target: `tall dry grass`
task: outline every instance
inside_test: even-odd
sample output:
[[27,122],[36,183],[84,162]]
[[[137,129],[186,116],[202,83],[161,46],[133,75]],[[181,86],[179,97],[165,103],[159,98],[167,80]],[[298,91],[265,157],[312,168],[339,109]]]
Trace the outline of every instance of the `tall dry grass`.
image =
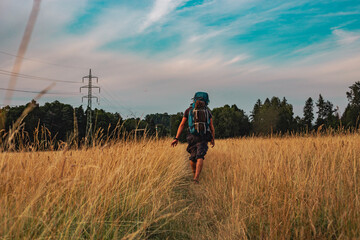
[[360,136],[356,134],[347,135],[276,138],[255,138],[218,140],[214,149],[210,149],[206,157],[199,185],[192,184],[185,145],[181,144],[176,148],[170,148],[170,140],[123,141],[118,143],[71,151],[0,153],[0,236],[4,239],[34,238],[75,239],[287,239],[347,239],[360,237],[360,204],[359,200]]
[[161,141],[150,141],[132,142],[128,141],[115,144],[109,147],[98,147],[74,151],[62,151],[6,153],[0,153],[0,236],[5,239],[38,239],[42,238],[65,239],[89,238],[94,239],[141,239],[152,238],[157,239],[170,238],[189,238],[188,234],[183,228],[182,219],[191,204],[186,198],[187,185],[191,182],[183,180],[189,175],[187,167],[184,163],[184,152],[169,148],[167,142]]
[[203,211],[211,214],[216,231],[207,228],[203,234],[204,239],[315,239],[339,239],[360,238],[360,202],[359,198],[360,188],[360,136],[355,134],[323,137],[300,137],[265,139],[255,138],[218,141],[216,147],[206,159],[201,188],[203,193],[202,200]]

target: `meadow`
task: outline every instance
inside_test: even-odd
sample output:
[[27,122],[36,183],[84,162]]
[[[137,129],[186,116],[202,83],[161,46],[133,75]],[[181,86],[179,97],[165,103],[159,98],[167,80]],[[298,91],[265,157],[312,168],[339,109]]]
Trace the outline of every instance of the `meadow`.
[[253,137],[238,139],[217,140],[215,148],[210,148],[205,160],[199,184],[193,183],[185,144],[180,144],[175,148],[170,147],[171,139],[144,139],[140,141],[120,141],[82,149],[57,151],[42,151],[0,152],[0,239],[7,239],[282,239],[339,239],[360,238],[360,144],[360,136],[354,133],[322,136],[297,136],[266,138]]

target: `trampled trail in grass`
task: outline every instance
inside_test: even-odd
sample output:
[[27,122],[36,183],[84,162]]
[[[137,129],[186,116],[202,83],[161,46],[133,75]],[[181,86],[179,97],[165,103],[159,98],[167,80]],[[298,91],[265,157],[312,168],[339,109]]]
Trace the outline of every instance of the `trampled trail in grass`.
[[112,145],[74,151],[42,152],[0,153],[0,236],[5,239],[42,238],[67,239],[245,239],[279,239],[288,238],[299,239],[360,238],[359,172],[360,168],[360,136],[355,134],[320,137],[255,138],[218,140],[215,147],[208,151],[199,185],[191,183],[191,174],[184,143],[175,148],[170,147],[171,140],[148,140],[137,142],[120,142]]

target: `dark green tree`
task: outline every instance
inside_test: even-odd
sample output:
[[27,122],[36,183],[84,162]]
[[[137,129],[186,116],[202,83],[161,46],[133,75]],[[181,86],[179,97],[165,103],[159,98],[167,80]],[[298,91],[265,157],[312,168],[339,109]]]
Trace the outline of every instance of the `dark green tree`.
[[212,110],[213,118],[213,122],[217,138],[225,138],[243,136],[248,135],[250,131],[250,125],[249,118],[246,116],[244,111],[240,109],[235,105],[230,106],[228,105],[223,106],[225,107],[215,108]]
[[350,88],[350,91],[346,92],[347,97],[349,102],[349,104],[360,107],[360,81],[357,82],[355,82],[352,86],[348,87]]
[[279,109],[277,110],[279,113],[279,117],[276,127],[276,131],[279,132],[283,133],[293,131],[296,127],[296,122],[293,116],[294,115],[293,110],[293,106],[290,104],[288,104],[286,98],[284,97],[280,104],[275,106]]
[[[171,114],[170,120],[171,130],[170,128],[170,133],[172,137],[175,137],[179,126],[182,120],[184,113],[180,112],[179,113],[172,115]],[[185,125],[185,129],[182,132],[179,138],[179,141],[184,142],[186,142],[186,136],[189,131],[188,129],[188,125]]]
[[257,116],[258,112],[259,113],[262,106],[262,103],[260,99],[258,99],[254,106],[252,111],[251,114],[251,120],[254,120],[254,117]]
[[115,114],[113,113],[107,112],[102,109],[95,109],[93,112],[92,116],[94,116],[94,126],[96,131],[100,129],[104,130],[103,131],[103,134],[107,136],[111,134],[114,130],[116,126],[121,119],[121,118],[120,114],[116,113]]
[[293,108],[291,104],[288,104],[285,98],[281,101],[278,97],[274,97],[270,100],[267,98],[262,105],[258,104],[260,103],[259,99],[255,105],[252,114],[252,120],[253,132],[256,134],[261,134],[266,135],[272,133],[283,133],[294,130],[296,127],[296,123],[293,117]]
[[346,92],[347,97],[349,102],[344,112],[342,117],[342,121],[345,127],[357,127],[359,126],[360,118],[360,81],[358,81],[353,84],[353,85],[349,87],[350,91]]
[[312,122],[314,119],[314,115],[313,111],[314,105],[313,100],[310,96],[306,101],[303,110],[303,121],[304,125],[307,130],[311,130],[312,128]]
[[82,106],[79,107],[74,109],[76,118],[76,122],[78,130],[78,139],[81,139],[85,137],[86,131],[86,120],[87,122],[86,116],[84,110]]
[[[82,106],[74,109],[71,105],[60,103],[58,100],[51,103],[47,103],[43,106],[39,106],[35,101],[31,101],[35,108],[23,119],[24,129],[28,136],[30,141],[32,141],[34,137],[34,132],[37,127],[41,129],[48,129],[47,133],[50,133],[51,138],[55,139],[55,143],[60,140],[65,142],[73,138],[75,131],[77,131],[77,141],[81,141],[81,139],[85,137],[86,121],[86,115],[83,110]],[[93,123],[96,129],[102,128],[104,137],[110,132],[115,128],[117,123],[121,120],[120,114],[106,112],[103,110],[94,109],[92,114],[93,116]],[[6,107],[1,109],[3,115],[6,114],[5,123],[5,130],[8,131],[16,120],[20,117],[26,106],[18,106],[16,107]]]
[[317,109],[318,107],[316,123],[316,128],[317,128],[321,125],[325,124],[325,119],[327,114],[325,108],[325,101],[322,96],[323,95],[319,94],[319,97],[317,102],[316,103]]
[[156,134],[156,127],[157,129],[158,135],[159,137],[163,137],[168,135],[170,131],[170,115],[167,114],[169,113],[159,114],[161,113],[158,113],[154,114],[149,114],[145,116],[145,120],[148,124],[148,134],[155,136]]
[[330,127],[332,128],[336,128],[338,124],[338,120],[336,116],[333,114],[337,111],[334,108],[333,104],[329,101],[325,101],[321,94],[320,94],[317,102],[316,105],[318,109],[317,113],[318,115],[316,122],[316,128],[320,127],[322,125],[326,128]]
[[42,119],[42,125],[46,127],[50,132],[52,136],[59,140],[66,141],[68,136],[73,132],[74,126],[73,109],[71,105],[60,103],[59,101],[55,101],[51,103],[46,103],[41,109],[41,115],[40,119]]

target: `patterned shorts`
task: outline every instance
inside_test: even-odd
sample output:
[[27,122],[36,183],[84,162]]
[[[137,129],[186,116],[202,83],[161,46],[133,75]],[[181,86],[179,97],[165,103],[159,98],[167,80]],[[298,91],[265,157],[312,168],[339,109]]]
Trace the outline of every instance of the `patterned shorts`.
[[190,133],[187,137],[187,139],[188,145],[187,150],[190,154],[189,160],[190,160],[195,163],[197,162],[197,159],[204,159],[205,154],[206,155],[208,148],[208,143],[207,139],[202,137],[191,134]]

